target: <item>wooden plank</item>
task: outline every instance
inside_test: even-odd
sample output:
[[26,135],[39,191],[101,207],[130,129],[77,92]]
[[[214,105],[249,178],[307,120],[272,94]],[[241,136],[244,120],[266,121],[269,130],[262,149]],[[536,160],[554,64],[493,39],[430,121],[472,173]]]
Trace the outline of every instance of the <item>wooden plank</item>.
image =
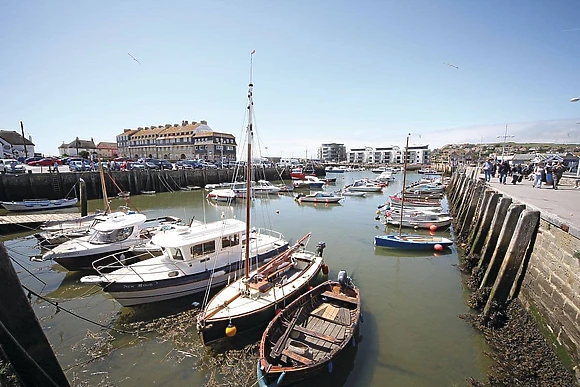
[[292,329],[305,334],[334,344],[340,344],[341,340],[337,339],[337,338],[320,333],[316,331],[311,330],[298,325],[297,325]]
[[59,220],[61,221],[73,219],[80,218],[80,213],[63,213],[61,214],[26,214],[18,215],[0,216],[0,225],[6,224],[7,225],[18,224],[39,223],[43,223],[50,220]]
[[328,321],[328,322],[336,324],[337,325],[348,326],[351,324],[347,324],[341,321],[333,320],[328,319],[321,316],[311,316],[313,317],[321,320]]
[[308,365],[310,365],[314,363],[312,360],[300,355],[293,352],[287,349],[283,349],[285,350],[282,350],[282,355],[284,355],[303,364]]
[[330,291],[326,291],[321,295],[323,296],[350,303],[357,304],[358,304],[357,299],[353,297],[351,297],[341,294],[334,293]]
[[300,307],[295,313],[293,317],[289,323],[287,328],[283,334],[280,337],[274,346],[271,351],[271,356],[274,358],[278,357],[285,346],[289,336],[299,317],[303,307]]

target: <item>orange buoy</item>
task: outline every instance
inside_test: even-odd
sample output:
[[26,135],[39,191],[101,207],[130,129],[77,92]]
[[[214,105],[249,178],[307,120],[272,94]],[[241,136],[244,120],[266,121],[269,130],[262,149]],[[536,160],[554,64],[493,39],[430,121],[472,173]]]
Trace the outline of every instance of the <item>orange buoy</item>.
[[236,335],[237,331],[237,329],[230,321],[228,325],[225,330],[225,333],[227,337],[232,337]]
[[429,230],[432,231],[436,231],[438,229],[437,225],[433,224],[429,226]]
[[434,248],[437,251],[441,251],[443,250],[443,246],[440,244],[436,244],[435,243]]
[[329,271],[329,268],[327,264],[323,264],[322,267],[322,272],[324,275],[328,275]]

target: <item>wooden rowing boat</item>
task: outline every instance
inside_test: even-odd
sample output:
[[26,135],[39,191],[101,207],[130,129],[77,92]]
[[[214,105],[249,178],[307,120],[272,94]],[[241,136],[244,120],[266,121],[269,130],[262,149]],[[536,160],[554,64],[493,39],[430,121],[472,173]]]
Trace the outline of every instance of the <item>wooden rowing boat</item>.
[[340,271],[338,281],[327,281],[299,297],[276,315],[267,327],[261,338],[257,368],[258,383],[262,387],[271,387],[296,383],[313,376],[321,371],[332,368],[332,363],[352,340],[356,345],[356,334],[360,319],[360,294],[345,271]]

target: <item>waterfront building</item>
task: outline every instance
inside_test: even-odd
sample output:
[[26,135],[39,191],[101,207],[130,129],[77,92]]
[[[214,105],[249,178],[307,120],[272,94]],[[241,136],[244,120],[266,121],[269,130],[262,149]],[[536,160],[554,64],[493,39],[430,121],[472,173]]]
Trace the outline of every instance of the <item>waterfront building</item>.
[[27,155],[32,157],[34,154],[34,149],[35,145],[32,141],[32,137],[29,137],[29,139],[24,138],[22,135],[15,131],[4,130],[0,130],[0,145],[2,148],[2,158],[16,158]]
[[320,161],[325,162],[341,162],[347,160],[346,153],[346,148],[344,144],[332,143],[327,144],[322,144],[318,151],[318,157]]
[[[350,163],[365,164],[403,164],[404,160],[403,159],[404,148],[397,146],[388,146],[384,147],[372,147],[354,148],[347,152],[347,161]],[[407,162],[411,164],[430,164],[431,160],[431,152],[428,145],[410,145],[408,148],[408,158]]]
[[96,155],[97,148],[92,137],[90,140],[84,140],[77,138],[69,143],[64,142],[58,147],[59,157],[70,156],[79,156],[79,152],[87,152],[91,155]]
[[96,149],[96,154],[99,159],[104,159],[108,160],[113,159],[118,157],[118,152],[117,143],[113,142],[101,142],[97,144]]
[[116,137],[119,155],[123,157],[140,158],[151,157],[170,160],[193,159],[203,160],[211,162],[226,161],[235,161],[237,146],[235,138],[232,134],[214,131],[205,121],[195,122],[182,121],[181,125],[177,124],[169,124],[147,127],[140,127],[134,130],[126,129]]

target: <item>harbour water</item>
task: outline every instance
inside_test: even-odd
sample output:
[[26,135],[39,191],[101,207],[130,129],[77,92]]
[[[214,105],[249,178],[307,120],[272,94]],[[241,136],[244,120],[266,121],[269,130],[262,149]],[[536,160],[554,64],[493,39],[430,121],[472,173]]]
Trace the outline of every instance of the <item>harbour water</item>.
[[[360,197],[347,197],[338,205],[328,204],[296,203],[290,194],[258,198],[253,201],[252,223],[282,232],[292,243],[311,230],[310,250],[319,241],[326,242],[325,259],[330,268],[330,278],[335,278],[339,270],[346,270],[361,290],[363,321],[359,346],[349,348],[333,366],[333,372],[323,374],[301,385],[374,386],[462,386],[470,376],[482,381],[490,363],[483,352],[488,350],[483,337],[457,315],[470,312],[466,302],[469,292],[462,283],[462,275],[457,268],[458,254],[455,245],[449,252],[405,252],[377,249],[373,245],[374,236],[385,232],[385,227],[375,220],[377,206],[402,188],[402,174],[381,193]],[[216,385],[255,386],[258,332],[240,336],[217,347],[203,348],[195,330],[196,302],[203,303],[203,297],[192,297],[134,308],[122,308],[98,287],[81,284],[79,280],[84,273],[68,273],[54,262],[32,262],[28,257],[41,254],[31,232],[2,236],[22,283],[58,306],[35,296],[31,297],[32,304],[44,330],[72,385],[147,386],[151,385],[188,386]],[[131,205],[149,216],[175,215],[186,221],[192,219],[213,221],[232,214],[243,220],[245,210],[241,204],[227,205],[209,203],[204,199],[205,191],[199,190],[130,197]],[[337,183],[323,188],[332,192],[358,178],[374,175],[369,171],[337,174]],[[90,201],[89,211],[103,207],[102,201]],[[126,204],[123,199],[112,199],[112,207]],[[421,175],[410,173],[407,181],[417,180]],[[452,230],[436,232],[444,236],[452,236]]]

